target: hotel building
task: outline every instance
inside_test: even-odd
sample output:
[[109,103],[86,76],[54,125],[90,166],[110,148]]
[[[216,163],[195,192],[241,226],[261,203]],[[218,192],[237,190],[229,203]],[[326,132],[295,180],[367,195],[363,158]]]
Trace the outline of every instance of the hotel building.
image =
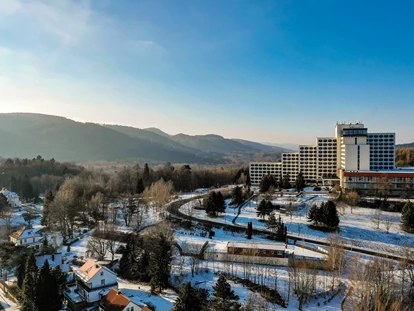
[[267,174],[273,174],[277,180],[289,174],[291,184],[295,181],[297,174],[301,171],[308,184],[340,183],[344,189],[349,190],[354,188],[362,192],[368,192],[376,188],[376,184],[383,182],[384,178],[391,182],[392,193],[398,193],[414,187],[414,170],[404,169],[395,169],[395,133],[368,133],[368,129],[360,122],[354,123],[337,123],[335,127],[335,137],[317,137],[315,145],[299,145],[299,152],[282,153],[282,162],[270,163],[262,162],[250,163],[251,186],[258,186],[262,177]]

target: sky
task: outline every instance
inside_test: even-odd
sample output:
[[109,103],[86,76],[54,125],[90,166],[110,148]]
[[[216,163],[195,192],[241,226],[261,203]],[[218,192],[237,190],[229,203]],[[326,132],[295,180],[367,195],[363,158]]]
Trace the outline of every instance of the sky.
[[218,134],[228,138],[240,138],[262,142],[312,144],[317,136],[333,136],[336,122],[362,120],[371,132],[396,132],[397,143],[414,142],[414,1],[357,1],[307,0],[297,1],[271,0],[184,0],[98,0],[94,1],[62,0],[0,0],[0,112],[30,112],[57,115],[80,121],[127,125],[140,128],[157,127],[170,134]]

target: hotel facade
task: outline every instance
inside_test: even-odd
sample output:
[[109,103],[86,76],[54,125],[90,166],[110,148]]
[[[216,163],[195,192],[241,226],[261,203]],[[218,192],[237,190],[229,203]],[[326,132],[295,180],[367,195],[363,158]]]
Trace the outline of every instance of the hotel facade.
[[263,176],[270,173],[278,180],[288,175],[292,184],[300,171],[308,184],[329,184],[336,183],[341,185],[346,190],[355,189],[360,192],[370,193],[374,192],[378,184],[386,182],[390,184],[391,190],[394,195],[414,187],[414,170],[395,168],[395,133],[368,133],[368,129],[360,122],[354,123],[337,123],[335,127],[335,137],[317,137],[315,145],[299,145],[299,152],[282,153],[280,162],[252,162],[249,166],[250,177],[252,186],[258,186]]

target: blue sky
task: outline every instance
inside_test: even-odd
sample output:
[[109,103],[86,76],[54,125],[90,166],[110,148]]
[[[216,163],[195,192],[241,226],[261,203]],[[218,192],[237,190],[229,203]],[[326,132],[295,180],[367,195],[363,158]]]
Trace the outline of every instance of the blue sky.
[[414,18],[414,1],[273,1],[211,0],[181,1],[98,0],[94,1],[60,0],[40,1],[0,0],[0,105],[3,112],[38,112],[65,116],[75,120],[129,125],[141,128],[157,127],[171,134],[179,133],[200,134],[215,133],[226,137],[278,143],[314,143],[315,136],[333,136],[336,121],[363,121],[370,131],[396,131],[398,142],[414,142]]

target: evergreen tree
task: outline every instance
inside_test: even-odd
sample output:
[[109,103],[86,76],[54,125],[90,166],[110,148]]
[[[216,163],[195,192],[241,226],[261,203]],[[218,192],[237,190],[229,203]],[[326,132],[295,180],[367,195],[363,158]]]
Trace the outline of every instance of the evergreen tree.
[[167,287],[169,283],[171,267],[172,255],[172,247],[170,243],[164,234],[160,233],[157,237],[155,237],[152,243],[152,252],[150,258],[150,273],[151,279],[150,283],[151,285],[151,289],[153,292],[156,288],[160,288],[160,292]]
[[258,217],[262,217],[264,219],[265,216],[270,214],[271,210],[271,206],[272,208],[273,206],[271,202],[264,199],[262,199],[258,206],[256,210],[257,210],[257,215]]
[[224,198],[221,192],[219,190],[216,195],[215,202],[216,208],[216,212],[219,213],[224,213],[226,208],[226,206]]
[[144,168],[143,177],[142,175],[143,182],[145,187],[149,187],[151,184],[150,175],[150,171],[149,167],[147,163],[145,163]]
[[282,188],[285,189],[287,189],[291,187],[290,182],[290,178],[289,174],[287,174],[283,176],[282,184]]
[[328,201],[329,202],[324,202],[318,207],[317,205],[313,205],[309,211],[308,216],[309,221],[316,225],[320,225],[325,226],[330,228],[334,228],[338,226],[339,222],[339,218],[336,206],[334,202]]
[[296,178],[295,183],[296,190],[299,192],[302,191],[306,184],[305,185],[305,180],[302,172],[299,172]]
[[64,284],[67,282],[67,274],[62,271],[59,265],[52,269],[52,274],[54,277],[56,281],[57,286],[59,290],[63,289]]
[[253,231],[252,222],[248,222],[247,231],[247,239],[252,239],[252,235]]
[[215,286],[213,286],[213,295],[214,297],[211,302],[211,310],[216,311],[238,311],[242,308],[239,302],[239,296],[235,295],[234,291],[232,290],[230,285],[222,274],[218,279]]
[[404,226],[408,228],[414,228],[414,204],[410,201],[408,200],[403,207],[402,212],[402,216],[401,216]]
[[46,260],[43,266],[40,270],[37,280],[35,304],[38,309],[44,311],[51,311],[60,310],[61,306],[61,300],[59,292],[59,288],[55,278],[50,269],[48,261]]
[[324,224],[328,227],[333,228],[337,227],[339,224],[339,218],[337,209],[335,203],[332,201],[327,201],[329,202],[326,202],[324,208],[323,206],[325,217]]
[[21,308],[22,311],[32,311],[32,304],[34,303],[36,295],[36,289],[37,271],[36,260],[33,252],[31,252],[28,257],[26,262],[25,269],[25,277],[23,282],[22,291],[22,296],[23,300]]
[[30,199],[34,198],[34,192],[33,187],[28,176],[29,175],[24,175],[22,179],[21,178],[21,183],[20,196],[25,199]]
[[216,198],[216,193],[215,191],[211,191],[208,195],[208,197],[203,200],[203,204],[205,208],[206,213],[213,216],[217,215],[216,204],[217,199]]
[[175,311],[198,311],[207,310],[208,306],[208,298],[209,294],[207,290],[203,289],[199,289],[191,286],[191,282],[189,280],[181,289],[178,297],[175,303],[174,308]]
[[133,258],[134,240],[134,235],[130,234],[127,239],[127,243],[119,263],[118,272],[119,276],[124,277],[122,278],[130,279],[131,276],[130,271],[132,270]]
[[139,194],[143,193],[145,189],[143,181],[143,178],[139,178],[137,181],[136,189],[136,193]]
[[267,221],[267,228],[271,231],[271,235],[274,240],[280,241],[284,241],[286,240],[287,232],[287,228],[284,224],[279,214],[279,218],[276,218],[274,213],[271,213]]
[[267,192],[270,186],[269,178],[267,177],[270,175],[264,175],[261,179],[259,183],[259,190],[262,194],[263,193]]
[[16,269],[16,273],[17,283],[18,288],[21,289],[23,288],[23,283],[25,276],[25,269],[28,256],[27,254],[22,254],[22,256],[18,257],[18,261]]
[[244,199],[243,200],[243,195],[242,188],[238,186],[237,186],[233,189],[232,194],[232,204],[233,204],[237,206],[242,203],[243,203]]

